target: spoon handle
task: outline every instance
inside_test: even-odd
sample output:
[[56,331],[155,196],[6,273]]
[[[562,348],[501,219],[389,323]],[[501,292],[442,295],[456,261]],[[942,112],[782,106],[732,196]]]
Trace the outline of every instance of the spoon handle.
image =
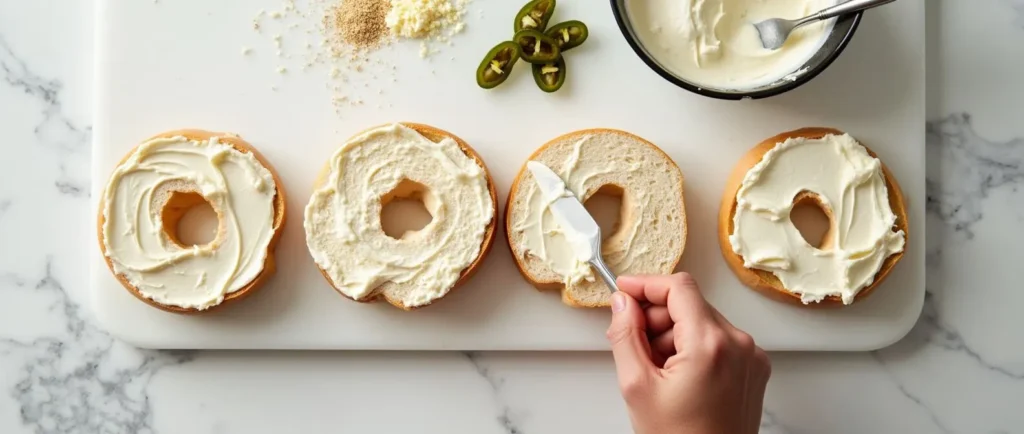
[[825,9],[824,9],[813,15],[815,21],[822,20],[875,7],[890,3],[896,0],[850,0]]

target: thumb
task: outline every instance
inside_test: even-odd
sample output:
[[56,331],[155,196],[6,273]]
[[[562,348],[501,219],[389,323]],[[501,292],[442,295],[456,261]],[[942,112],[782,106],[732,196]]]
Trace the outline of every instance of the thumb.
[[636,300],[626,293],[620,292],[614,292],[611,301],[613,314],[610,327],[607,331],[607,337],[610,343],[620,383],[621,385],[634,384],[656,368],[651,359],[650,346],[646,338],[646,321],[643,311]]

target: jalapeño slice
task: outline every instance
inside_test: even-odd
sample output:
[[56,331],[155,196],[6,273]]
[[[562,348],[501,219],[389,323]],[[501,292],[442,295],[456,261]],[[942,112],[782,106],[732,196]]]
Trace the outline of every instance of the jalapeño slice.
[[560,55],[560,51],[555,40],[538,31],[526,29],[516,33],[513,40],[519,45],[522,59],[534,64],[553,63]]
[[536,64],[532,65],[533,75],[536,83],[541,90],[551,93],[560,89],[565,81],[567,72],[565,62],[563,57],[559,56],[555,62],[544,64]]
[[494,88],[504,82],[511,72],[513,67],[520,57],[520,47],[516,42],[510,41],[505,41],[500,43],[489,51],[479,66],[477,71],[476,78],[478,84],[481,88],[488,89]]
[[567,51],[584,43],[589,35],[587,26],[582,21],[573,20],[554,25],[545,32],[545,34],[555,40],[557,45],[561,52]]
[[540,31],[544,31],[554,11],[556,4],[556,0],[533,0],[523,6],[515,18],[514,27],[515,32],[525,29],[531,29]]

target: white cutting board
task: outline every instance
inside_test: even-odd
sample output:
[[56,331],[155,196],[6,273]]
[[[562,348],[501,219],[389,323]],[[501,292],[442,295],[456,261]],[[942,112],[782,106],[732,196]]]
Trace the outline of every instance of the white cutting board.
[[[345,138],[366,127],[392,121],[413,121],[434,125],[459,135],[478,150],[493,172],[502,208],[515,173],[536,147],[561,134],[582,128],[607,127],[631,131],[659,145],[679,164],[685,176],[689,234],[681,268],[694,274],[715,306],[769,350],[869,350],[885,346],[905,336],[921,313],[925,288],[924,1],[903,0],[868,13],[850,46],[830,68],[803,88],[761,101],[718,101],[691,94],[658,77],[631,51],[616,25],[607,0],[560,0],[555,20],[581,19],[591,27],[589,42],[568,54],[569,76],[566,86],[555,95],[540,93],[523,63],[498,90],[487,92],[476,87],[473,77],[477,63],[492,45],[511,36],[510,24],[522,1],[477,0],[470,3],[466,31],[428,61],[419,58],[417,43],[401,43],[381,55],[395,63],[396,83],[386,74],[384,93],[336,116],[325,88],[326,67],[300,72],[301,61],[277,59],[269,35],[252,31],[252,18],[260,8],[280,9],[279,0],[176,0],[170,1],[100,0],[97,15],[97,69],[93,199],[98,198],[113,166],[139,141],[161,131],[188,127],[237,132],[254,144],[276,168],[288,193],[288,222],[278,251],[278,273],[258,293],[234,306],[199,317],[162,313],[133,298],[111,275],[94,246],[91,250],[92,286],[97,317],[108,331],[132,344],[157,348],[303,349],[566,350],[603,350],[609,313],[604,310],[578,310],[563,306],[557,293],[539,293],[520,279],[502,235],[476,277],[438,304],[409,314],[384,304],[360,305],[336,294],[317,271],[306,250],[301,216],[316,173]],[[722,260],[716,238],[716,216],[724,182],[735,161],[758,141],[777,133],[804,126],[830,126],[848,131],[876,150],[901,182],[909,202],[911,235],[906,256],[883,286],[863,303],[839,310],[806,309],[771,301],[739,284]],[[277,65],[290,65],[287,74],[276,73]],[[252,47],[253,53],[243,57],[242,46]]]

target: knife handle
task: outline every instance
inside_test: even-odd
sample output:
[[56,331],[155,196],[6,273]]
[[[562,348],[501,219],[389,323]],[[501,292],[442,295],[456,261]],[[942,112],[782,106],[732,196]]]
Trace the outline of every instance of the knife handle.
[[615,274],[610,270],[598,254],[591,262],[592,267],[596,270],[612,292],[618,291]]

